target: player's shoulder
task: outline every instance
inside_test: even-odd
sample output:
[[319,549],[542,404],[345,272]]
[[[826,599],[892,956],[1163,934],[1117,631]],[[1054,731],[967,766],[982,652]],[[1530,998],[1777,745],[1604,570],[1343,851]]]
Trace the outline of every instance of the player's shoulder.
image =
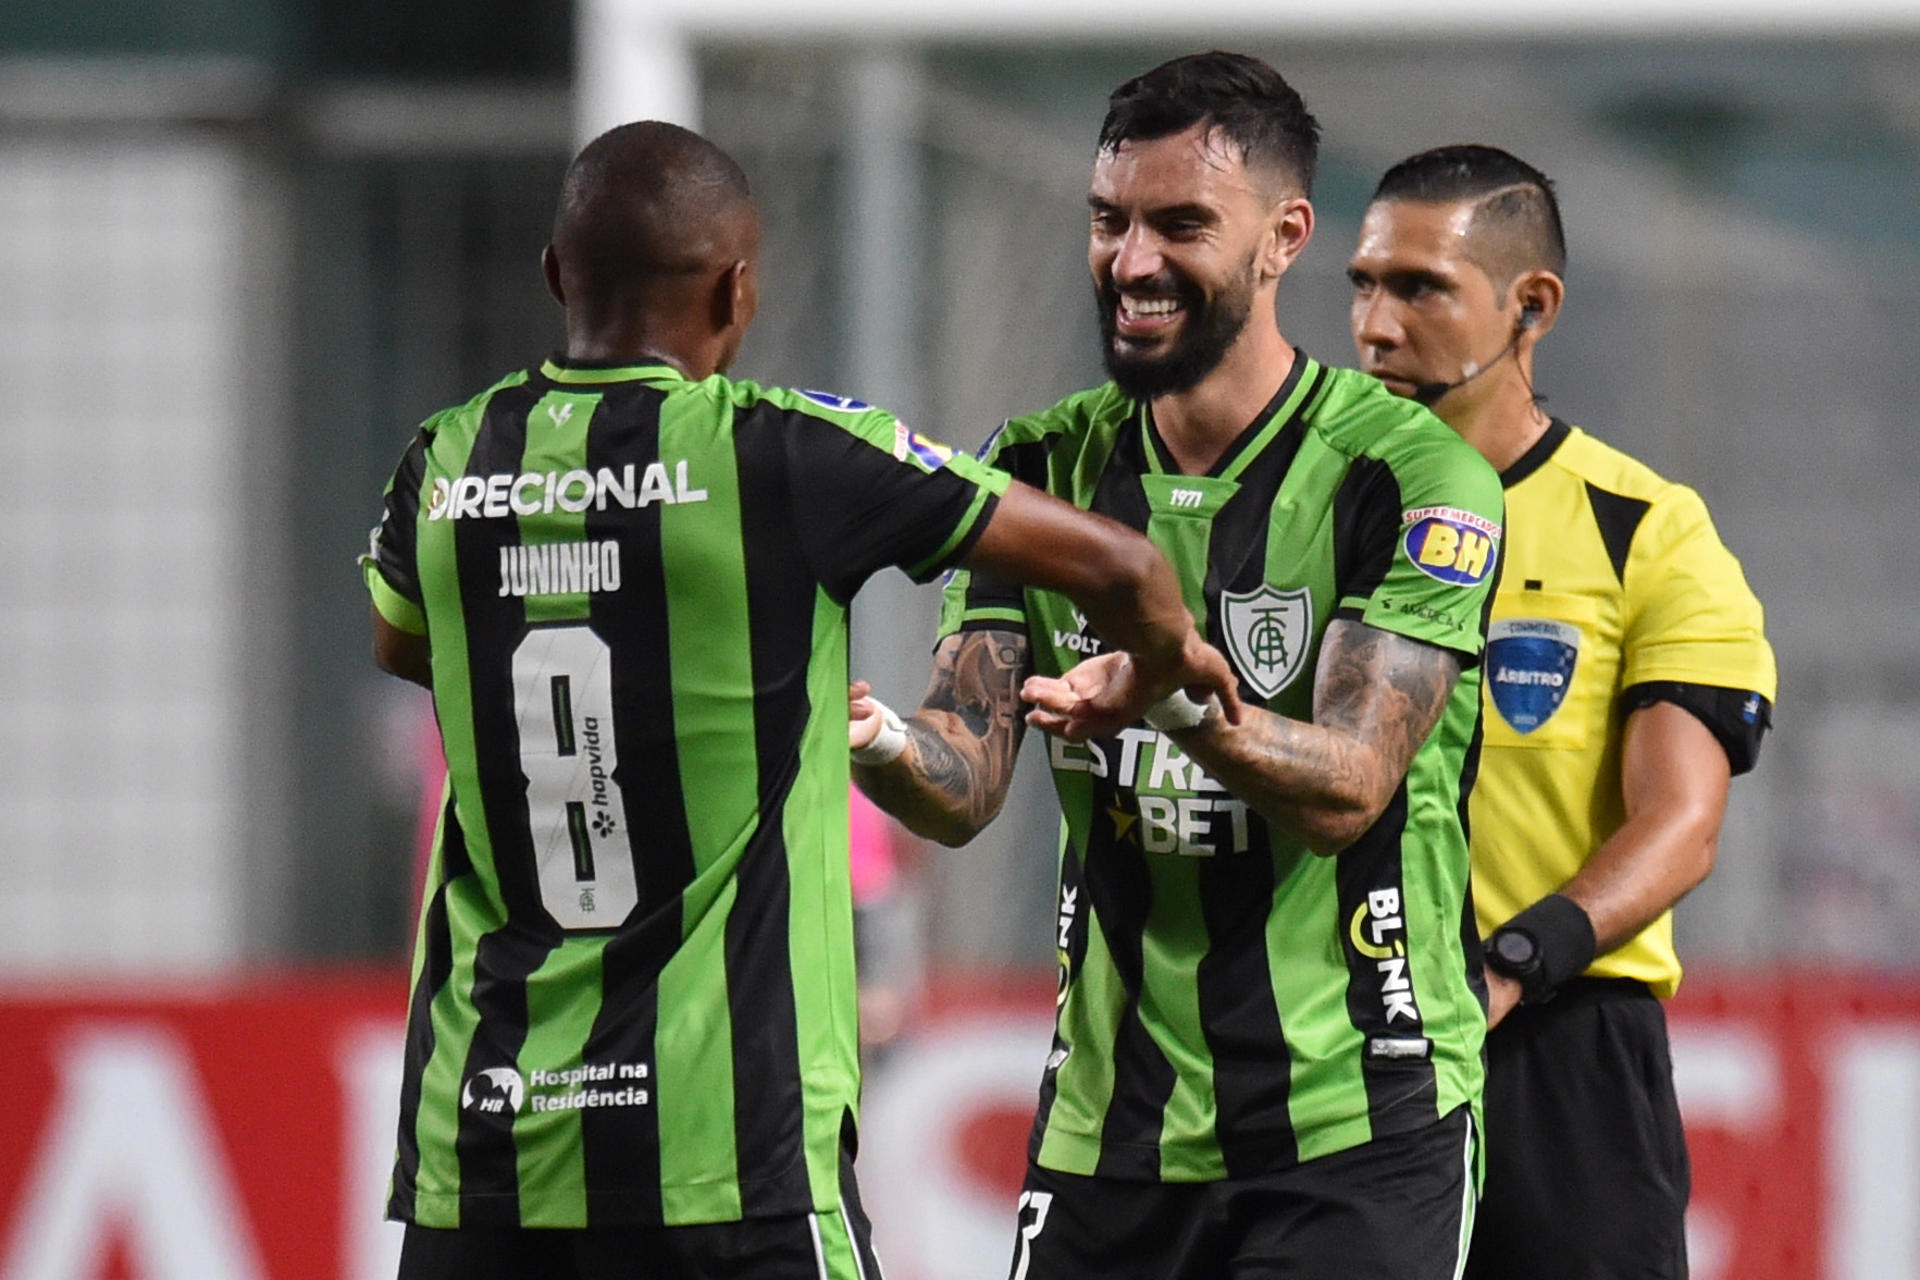
[[1044,409],[1009,419],[996,435],[999,445],[1027,444],[1050,439],[1061,441],[1082,440],[1111,433],[1137,413],[1137,402],[1109,382],[1070,395]]
[[1424,405],[1390,391],[1374,377],[1353,369],[1324,365],[1324,385],[1309,411],[1311,426],[1331,448],[1354,457],[1364,457],[1384,463],[1401,477],[1433,475],[1498,490],[1498,476],[1484,458]]
[[1594,487],[1621,497],[1652,504],[1673,500],[1694,492],[1686,486],[1668,479],[1645,463],[1578,426],[1569,426],[1566,438],[1548,461],[1548,465],[1565,472]]
[[1652,528],[1665,528],[1675,537],[1712,534],[1711,518],[1704,499],[1694,488],[1664,476],[1645,463],[1575,425],[1547,463],[1595,490],[1610,494],[1644,510],[1643,523]]
[[488,406],[495,396],[504,391],[526,385],[535,376],[532,370],[520,369],[506,375],[487,388],[464,402],[442,408],[428,417],[419,425],[419,434],[430,441],[444,432],[453,433],[463,431],[469,435],[477,432]]

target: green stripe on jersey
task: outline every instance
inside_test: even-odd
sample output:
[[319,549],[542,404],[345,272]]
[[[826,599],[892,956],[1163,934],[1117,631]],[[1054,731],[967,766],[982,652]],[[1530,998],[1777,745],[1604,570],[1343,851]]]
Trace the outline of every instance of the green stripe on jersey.
[[[608,936],[573,936],[565,939],[527,981],[528,1034],[520,1052],[519,1069],[530,1082],[533,1071],[578,1068],[600,1007],[602,957]],[[514,1119],[514,1134],[522,1219],[554,1227],[588,1226],[584,1150],[582,1142],[582,1109],[569,1107],[537,1112],[528,1106]]]
[[[1361,1058],[1365,1040],[1348,1017],[1345,986],[1327,980],[1329,970],[1346,968],[1339,930],[1325,927],[1319,933],[1317,965],[1274,963],[1269,970],[1277,1007],[1284,1012],[1282,1030],[1292,1073],[1288,1104],[1300,1160],[1307,1160],[1368,1141],[1372,1136]],[[1297,955],[1302,947],[1296,934],[1303,920],[1334,922],[1339,916],[1336,876],[1337,860],[1295,851],[1276,857],[1275,907],[1267,919],[1266,934],[1270,956]]]
[[[424,1227],[459,1227],[460,1167],[455,1143],[465,1062],[480,1019],[471,999],[476,950],[456,946],[449,979],[432,997],[429,1010],[435,1048],[422,1074],[416,1132],[421,1162],[416,1176],[415,1221]],[[426,614],[434,620],[432,656],[436,707],[451,787],[458,777],[467,781],[455,793],[477,797],[477,754],[468,695],[471,677],[452,521],[429,522],[429,493],[422,492],[416,521],[418,566]],[[525,378],[521,374],[444,417],[431,442],[426,476],[463,476],[483,412],[494,392]],[[480,878],[468,876],[445,884],[444,900],[449,930],[454,937],[477,936],[502,921],[498,904],[488,904]],[[476,802],[459,806],[457,813],[470,861],[492,867],[484,812]]]
[[700,593],[668,593],[668,625],[674,689],[674,730],[696,879],[683,892],[684,943],[659,977],[657,1044],[672,1044],[672,1053],[656,1053],[663,1208],[667,1224],[729,1220],[740,1215],[733,1091],[735,1077],[731,1017],[724,991],[715,990],[713,976],[726,972],[726,926],[739,889],[734,871],[757,825],[759,782],[753,721],[753,676],[750,623],[737,468],[731,419],[716,421],[702,396],[673,396],[663,404],[660,420],[660,456],[687,459],[690,474],[702,477],[708,500],[674,509],[674,519],[660,522],[665,579],[704,584]]
[[[594,481],[586,469],[587,430],[602,399],[602,393],[554,392],[544,395],[529,413],[521,474],[554,477],[544,488],[547,498],[540,511],[520,518],[523,546],[582,544],[586,541],[586,508],[571,513],[555,504],[554,499],[566,491],[568,475],[585,476],[590,486]],[[590,615],[590,596],[585,592],[530,592],[524,599],[528,623],[582,620]]]
[[1141,940],[1143,977],[1140,1015],[1176,1073],[1174,1084],[1163,1111],[1160,1177],[1169,1182],[1205,1181],[1225,1177],[1226,1167],[1216,1139],[1212,1057],[1208,1052],[1193,956],[1207,952],[1210,943],[1199,890],[1199,863],[1191,858],[1149,855],[1145,860],[1152,885],[1152,904]]
[[846,611],[823,591],[817,591],[808,684],[811,711],[801,746],[802,762],[783,815],[789,884],[789,953],[793,990],[809,1178],[815,1207],[824,1210],[839,1205],[839,1137],[843,1110],[857,1094],[858,1083],[845,1068],[859,1059],[852,914],[843,906],[851,901],[848,805],[850,766],[843,720],[836,712],[845,696],[848,657]]

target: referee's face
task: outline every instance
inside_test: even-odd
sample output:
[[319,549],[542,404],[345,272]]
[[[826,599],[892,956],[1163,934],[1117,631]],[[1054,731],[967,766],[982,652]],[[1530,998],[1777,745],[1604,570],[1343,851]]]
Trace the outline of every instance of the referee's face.
[[[1235,146],[1201,124],[1159,140],[1126,141],[1097,155],[1090,187],[1089,264],[1093,279],[1105,364],[1122,389],[1142,399],[1179,392],[1198,384],[1236,343],[1258,305],[1271,315],[1278,279],[1311,232],[1311,213],[1304,200],[1280,199],[1248,170]],[[1286,209],[1305,209],[1283,230]]]
[[1509,342],[1514,325],[1488,275],[1467,254],[1474,204],[1389,199],[1375,202],[1366,211],[1348,273],[1353,291],[1349,321],[1361,368],[1399,395],[1410,396],[1422,385],[1458,383],[1474,374]]

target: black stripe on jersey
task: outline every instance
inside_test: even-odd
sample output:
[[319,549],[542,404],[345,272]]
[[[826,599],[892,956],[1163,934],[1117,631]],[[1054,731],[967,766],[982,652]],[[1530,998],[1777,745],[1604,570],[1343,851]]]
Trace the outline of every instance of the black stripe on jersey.
[[1289,1123],[1290,1066],[1264,936],[1278,877],[1264,822],[1251,822],[1248,852],[1205,860],[1200,869],[1199,888],[1210,945],[1197,967],[1196,979],[1201,1020],[1212,1055],[1217,1137],[1228,1176],[1244,1176],[1299,1162],[1297,1140]]
[[[1223,506],[1212,521],[1203,598],[1206,602],[1205,634],[1215,637],[1226,635],[1218,601],[1222,590],[1244,593],[1257,591],[1264,585],[1273,503],[1305,439],[1305,412],[1321,391],[1317,386],[1302,397],[1300,407],[1265,448],[1237,477],[1239,488]],[[1254,689],[1242,686],[1242,696],[1258,707],[1266,702]]]
[[[1207,600],[1215,600],[1223,587],[1232,590],[1257,590],[1265,581],[1267,541],[1275,498],[1305,439],[1305,418],[1298,410],[1262,451],[1237,477],[1239,488],[1218,512],[1211,524],[1205,592]],[[1214,635],[1219,635],[1217,616],[1208,618]],[[1315,399],[1313,391],[1302,398],[1302,410]],[[1210,605],[1210,611],[1217,614],[1217,605]],[[1239,452],[1242,445],[1236,444],[1232,452]]]
[[[1102,1127],[1100,1156],[1095,1171],[1097,1176],[1156,1181],[1160,1175],[1159,1147],[1166,1105],[1177,1082],[1177,1073],[1139,1016],[1139,1003],[1144,981],[1143,941],[1152,901],[1152,886],[1145,853],[1115,835],[1110,808],[1116,801],[1113,791],[1103,784],[1096,788],[1089,837],[1091,847],[1102,850],[1103,868],[1098,880],[1088,882],[1085,902],[1108,947],[1116,971],[1128,995],[1116,1032],[1113,1047],[1115,1087]],[[1109,738],[1101,744],[1109,759],[1118,759],[1118,742]]]
[[1116,520],[1144,534],[1151,517],[1151,507],[1140,479],[1148,470],[1142,433],[1136,430],[1122,429],[1094,490],[1088,509]]
[[[1488,1001],[1488,994],[1485,982],[1483,950],[1474,909],[1470,871],[1467,889],[1463,896],[1461,920],[1461,941],[1468,983],[1485,1011]],[[1474,725],[1468,747],[1463,756],[1456,805],[1463,841],[1471,848],[1470,798],[1481,760],[1484,724],[1483,699],[1476,695]],[[1488,592],[1488,609],[1490,613],[1494,592]],[[1482,627],[1486,627],[1487,621],[1483,616]]]
[[[808,567],[801,542],[792,536],[794,506],[782,437],[784,414],[765,402],[736,417],[734,440],[738,468],[753,684],[759,822],[739,865],[737,898],[727,921],[725,945],[734,1057],[734,1124],[743,1216],[804,1212],[813,1204],[804,1145],[800,1066],[790,946],[790,881],[783,818],[800,765],[801,742],[811,711],[808,689],[817,580]],[[778,1176],[754,1178],[754,1171],[778,1171]]]
[[430,1011],[433,998],[446,986],[452,971],[452,945],[446,906],[447,886],[459,875],[471,874],[462,833],[450,796],[444,802],[441,842],[441,879],[430,901],[423,906],[425,951],[419,978],[411,994],[400,1109],[398,1151],[387,1216],[402,1221],[413,1221],[420,1157],[417,1130],[422,1083],[437,1042]]
[[[1004,447],[991,463],[1022,482],[1048,492],[1048,467],[1055,439],[1050,435],[1039,440]],[[966,601],[967,609],[989,607],[1020,609],[1024,606],[1024,588],[1018,583],[982,570],[974,570],[969,580]],[[1005,628],[1004,622],[990,620],[963,626],[963,630]],[[986,528],[987,520],[977,523],[974,539]],[[982,452],[1000,436],[997,431]]]
[[[1205,474],[1219,477],[1250,446],[1298,383],[1309,361],[1296,347],[1294,361],[1287,376],[1266,405],[1254,415],[1251,421],[1227,446]],[[1181,471],[1148,412],[1146,435],[1158,469],[1168,474],[1177,474]],[[1305,395],[1287,427],[1300,422],[1323,388],[1328,374],[1323,366],[1317,366],[1315,378],[1318,384]],[[1297,440],[1292,450],[1297,453]]]
[[384,578],[399,594],[418,605],[422,598],[414,555],[417,539],[416,529],[428,436],[424,431],[415,436],[399,463],[394,479],[384,500],[382,522],[375,532],[370,550]]
[[[615,539],[621,548],[622,590],[591,595],[591,623],[611,653],[613,738],[620,750],[614,777],[623,798],[622,819],[629,837],[637,895],[636,907],[602,951],[602,1002],[582,1052],[584,1063],[655,1063],[659,973],[682,940],[682,893],[695,874],[672,716],[661,711],[673,707],[667,604],[660,526],[665,504],[632,509],[587,510],[585,536],[589,543]],[[648,1217],[658,1220],[660,1175],[657,1110],[646,1107],[585,1109],[580,1118],[586,1183],[627,1213],[642,1204]],[[641,466],[658,459],[661,392],[640,383],[609,386],[589,425],[585,464],[589,472],[631,463]],[[589,1226],[598,1205],[588,1202]]]
[[1624,581],[1624,571],[1637,530],[1650,508],[1649,502],[1609,492],[1588,481],[1585,486],[1591,508],[1617,579]]
[[[1402,845],[1408,814],[1407,788],[1404,778],[1379,820],[1335,860],[1340,935],[1349,970],[1347,1005],[1352,1025],[1367,1039],[1361,1065],[1374,1138],[1437,1119],[1437,1087],[1429,1044],[1424,1052],[1402,1056],[1394,1051],[1425,1039],[1423,1020],[1396,1012],[1397,987],[1413,978],[1407,947],[1407,915],[1402,870]],[[1376,930],[1370,927],[1372,895],[1390,892],[1398,899],[1397,909],[1383,917],[1398,924]],[[1398,942],[1399,955],[1377,957],[1362,953],[1355,936],[1391,949]],[[1422,992],[1412,987],[1416,1010]]]
[[[523,600],[498,595],[497,569],[503,546],[519,544],[518,521],[507,519],[473,519],[455,524],[455,549],[469,664],[476,765],[497,886],[506,910],[508,925],[478,941],[471,997],[481,1029],[469,1047],[463,1079],[493,1067],[515,1067],[529,1027],[525,982],[562,938],[561,930],[541,902],[519,749],[512,657],[527,627]],[[517,1225],[518,1213],[501,1209],[501,1197],[518,1197],[517,1161],[510,1116],[461,1107],[456,1145],[461,1173],[461,1222]],[[466,475],[518,474],[524,454],[527,418],[539,394],[532,387],[502,387],[489,399],[468,460]]]
[[1363,456],[1353,460],[1333,500],[1335,600],[1372,597],[1390,571],[1398,544],[1403,505],[1397,476],[1386,461]]
[[1569,424],[1557,418],[1552,418],[1544,434],[1518,459],[1499,474],[1504,488],[1510,488],[1532,475],[1551,457],[1570,434],[1571,428]]
[[[1060,860],[1060,880],[1055,916],[1056,944],[1060,968],[1056,1007],[1063,1003],[1075,976],[1079,974],[1085,961],[1089,908],[1084,889],[1083,869],[1079,857],[1069,849]],[[1057,1021],[1049,1065],[1043,1077],[1029,1145],[1029,1159],[1038,1164],[1040,1149],[1057,1091],[1057,1070],[1069,1048],[1065,1040],[1058,1034]],[[1062,920],[1066,922],[1065,942],[1061,943],[1059,936]]]

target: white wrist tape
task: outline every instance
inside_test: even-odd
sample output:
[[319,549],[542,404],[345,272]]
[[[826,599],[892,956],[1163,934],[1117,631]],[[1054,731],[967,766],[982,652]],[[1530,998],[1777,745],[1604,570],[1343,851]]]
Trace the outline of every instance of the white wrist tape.
[[1218,709],[1217,701],[1210,695],[1204,702],[1194,699],[1183,690],[1176,690],[1147,710],[1143,717],[1144,722],[1151,728],[1161,731],[1177,731],[1198,728],[1208,722]]
[[851,749],[851,760],[859,764],[873,766],[890,763],[902,754],[908,742],[907,730],[901,718],[885,704],[874,698],[882,718],[882,725],[873,740],[863,747]]

